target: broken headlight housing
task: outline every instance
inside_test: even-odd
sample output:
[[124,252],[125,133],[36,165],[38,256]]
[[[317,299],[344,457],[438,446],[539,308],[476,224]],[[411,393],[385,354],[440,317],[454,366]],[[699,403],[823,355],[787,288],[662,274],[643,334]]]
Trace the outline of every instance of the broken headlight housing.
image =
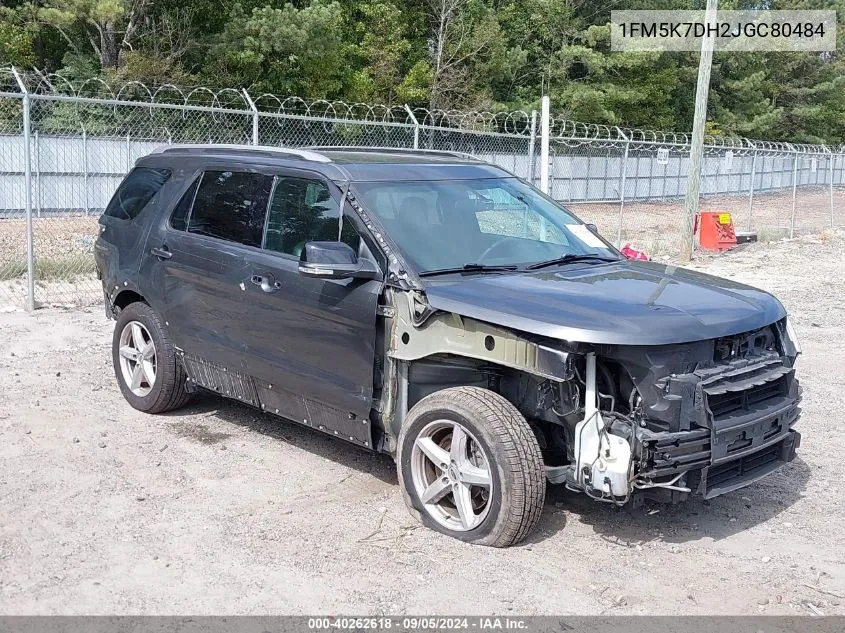
[[791,343],[795,350],[797,354],[801,354],[802,350],[798,340],[797,335],[791,322],[788,316],[785,320],[785,334]]

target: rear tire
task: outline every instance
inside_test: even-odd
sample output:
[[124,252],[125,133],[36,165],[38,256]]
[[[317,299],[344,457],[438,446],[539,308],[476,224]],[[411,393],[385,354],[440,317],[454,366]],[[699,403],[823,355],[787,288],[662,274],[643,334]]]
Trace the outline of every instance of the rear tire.
[[150,306],[141,301],[129,305],[118,314],[113,337],[113,365],[118,384],[124,397],[133,408],[149,413],[161,413],[181,407],[189,400],[190,395],[186,390],[186,374],[182,363],[160,317]]
[[475,387],[457,387],[442,390],[423,398],[409,412],[399,436],[397,460],[398,475],[405,501],[412,515],[428,527],[463,541],[495,547],[506,547],[521,541],[533,530],[540,518],[545,498],[546,478],[539,444],[527,421],[511,403],[495,392]]

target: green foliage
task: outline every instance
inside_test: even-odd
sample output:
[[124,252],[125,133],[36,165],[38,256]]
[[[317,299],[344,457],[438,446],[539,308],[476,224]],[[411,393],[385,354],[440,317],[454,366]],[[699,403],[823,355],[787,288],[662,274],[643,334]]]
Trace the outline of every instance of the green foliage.
[[408,56],[412,46],[406,35],[406,27],[401,10],[392,2],[380,0],[358,2],[354,7],[352,25],[350,29],[353,40],[348,46],[348,58],[354,61],[357,69],[351,73],[347,93],[352,100],[357,101],[389,103],[394,101],[396,90],[408,66]]
[[340,96],[345,72],[343,38],[344,15],[338,2],[314,1],[300,9],[289,3],[280,8],[269,6],[254,8],[248,15],[240,5],[236,4],[218,41],[211,49],[211,76],[227,85],[239,85],[252,86],[258,91],[276,92],[299,95],[310,99]]
[[396,90],[397,100],[411,105],[418,106],[426,105],[429,100],[433,75],[432,69],[430,63],[426,60],[420,60],[411,68]]
[[[152,0],[46,0],[35,4],[42,7],[37,12],[38,19],[58,31],[74,51],[80,52],[87,47],[93,50],[103,68],[116,68],[121,62],[121,56],[124,50],[130,50],[139,25],[145,16]],[[76,37],[82,40],[76,42]]]
[[600,123],[670,129],[677,125],[668,99],[678,88],[679,83],[674,58],[655,52],[609,52],[610,34],[608,26],[589,26],[574,43],[565,46],[556,54],[550,73],[551,96],[557,110],[565,111],[576,120]]
[[36,63],[35,42],[37,31],[37,25],[20,21],[20,14],[9,9],[0,8],[0,66],[14,65],[26,68]]
[[[374,103],[395,103],[442,108],[529,109],[538,107],[541,94],[550,94],[555,112],[578,120],[624,126],[686,130],[691,128],[698,53],[611,52],[608,25],[611,9],[668,9],[701,8],[702,0],[618,0],[609,4],[582,0],[240,0],[234,4],[225,0],[7,0],[0,9],[0,65],[44,68],[78,80],[90,77],[194,85],[247,87],[251,92]],[[841,50],[845,35],[845,0],[770,0],[767,8],[832,8],[838,11],[840,47],[835,53],[742,53],[714,55],[707,130],[717,134],[739,134],[763,139],[845,143],[845,59]],[[110,123],[77,108],[59,105],[44,114],[44,129],[70,129],[82,121],[91,132]],[[761,6],[747,0],[723,0],[722,9]],[[350,140],[361,131],[349,128]]]

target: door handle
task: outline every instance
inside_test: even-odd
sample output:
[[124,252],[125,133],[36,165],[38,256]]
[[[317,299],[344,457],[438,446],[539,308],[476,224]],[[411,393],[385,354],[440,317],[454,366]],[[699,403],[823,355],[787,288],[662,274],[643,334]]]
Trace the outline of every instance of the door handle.
[[161,248],[152,248],[150,253],[160,259],[170,259],[172,256],[172,252],[168,250],[165,245]]
[[252,275],[250,279],[251,283],[260,287],[262,291],[269,293],[279,290],[282,286],[281,282],[277,281],[273,276],[268,274],[269,275]]

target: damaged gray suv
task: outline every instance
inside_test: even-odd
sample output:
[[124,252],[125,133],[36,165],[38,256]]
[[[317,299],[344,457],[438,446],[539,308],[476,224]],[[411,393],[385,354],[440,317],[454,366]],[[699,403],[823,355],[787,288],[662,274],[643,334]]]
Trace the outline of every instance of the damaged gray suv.
[[709,498],[750,484],[794,458],[800,435],[792,429],[799,415],[800,389],[793,370],[799,347],[781,304],[768,293],[734,282],[652,262],[627,261],[588,224],[510,173],[468,155],[444,152],[318,148],[307,150],[222,146],[169,146],[139,160],[102,215],[95,251],[109,317],[114,317],[113,362],[118,384],[129,405],[156,414],[182,406],[198,390],[210,391],[326,433],[362,448],[391,454],[410,513],[431,528],[468,542],[504,547],[524,539],[539,521],[548,481],[617,506],[648,497],[674,503],[694,494]]

